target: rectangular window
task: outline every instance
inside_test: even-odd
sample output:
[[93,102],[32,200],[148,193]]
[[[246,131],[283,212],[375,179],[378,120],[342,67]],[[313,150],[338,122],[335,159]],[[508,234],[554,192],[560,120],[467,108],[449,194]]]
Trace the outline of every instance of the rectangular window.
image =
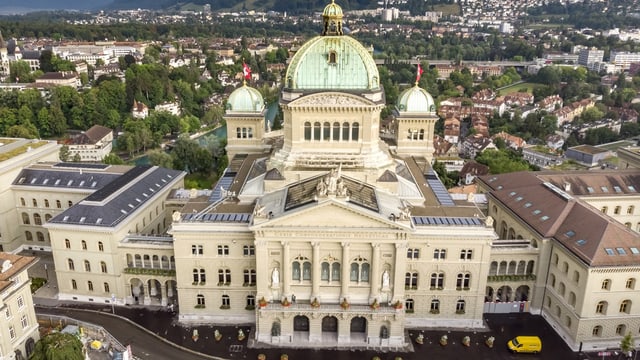
[[460,257],[461,260],[471,260],[472,258],[473,250],[469,249],[465,249],[467,250],[461,250]]
[[21,318],[21,325],[24,330],[28,325],[28,320],[26,315],[23,315]]
[[218,248],[218,255],[221,256],[228,256],[229,254],[229,246],[225,245],[218,245],[217,250]]
[[24,300],[22,296],[19,296],[17,299],[17,304],[19,309],[22,309],[23,308],[25,304],[24,305]]
[[434,252],[434,259],[446,259],[446,249],[435,249]]
[[192,245],[192,255],[203,255],[203,245]]
[[243,255],[246,256],[255,256],[255,246],[251,245],[245,245],[243,248]]
[[15,340],[16,336],[15,330],[13,326],[9,326],[9,330],[10,338],[11,340]]
[[6,319],[10,319],[11,317],[11,312],[9,307],[8,305],[5,311],[5,317]]

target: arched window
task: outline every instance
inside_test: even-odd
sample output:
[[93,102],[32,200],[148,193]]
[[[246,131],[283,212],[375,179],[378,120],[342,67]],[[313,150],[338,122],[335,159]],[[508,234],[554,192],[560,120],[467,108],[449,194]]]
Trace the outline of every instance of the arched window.
[[341,140],[344,141],[349,141],[350,139],[349,134],[350,128],[350,124],[347,122],[343,122],[342,127],[342,135]]
[[229,309],[230,307],[230,296],[228,295],[222,295],[221,300],[221,309]]
[[331,139],[331,126],[329,122],[324,122],[322,128],[322,140],[325,141],[330,141]]
[[606,315],[607,306],[607,302],[605,301],[601,301],[597,303],[596,308],[596,314],[599,314]]
[[608,207],[606,206],[604,206],[601,208],[601,212],[605,214],[607,214],[608,210]]
[[417,290],[418,286],[418,273],[416,272],[407,272],[405,275],[405,289],[408,290]]
[[442,290],[444,287],[444,273],[442,272],[438,272],[436,273],[432,273],[431,275],[431,279],[430,286],[431,290]]
[[611,285],[611,281],[610,279],[606,279],[602,281],[601,288],[603,290],[610,290]]
[[46,208],[49,208],[50,206],[49,200],[47,199],[45,199],[44,202]]
[[438,314],[440,311],[440,300],[436,299],[431,300],[430,311],[432,314]]
[[350,281],[355,282],[369,282],[370,266],[367,259],[361,257],[357,257],[352,260],[350,267]]
[[72,279],[71,282],[71,286],[73,290],[77,290],[77,284],[76,280]]
[[60,200],[56,200],[56,206],[59,210],[62,206],[61,207],[61,202]]
[[632,205],[628,207],[627,212],[628,215],[633,215],[634,211],[634,206]]
[[405,308],[406,312],[411,313],[415,312],[414,311],[414,307],[415,303],[413,299],[406,299],[405,302]]
[[313,140],[316,141],[320,141],[321,139],[321,126],[320,122],[315,122],[313,126]]
[[22,213],[22,218],[23,224],[27,225],[30,224],[30,219],[28,214],[26,213]]
[[85,240],[82,240],[81,242],[81,246],[82,250],[87,250],[87,244]]
[[204,295],[200,294],[198,294],[196,298],[196,306],[202,308],[206,307],[205,306],[205,299]]
[[218,286],[224,285],[229,286],[231,283],[231,276],[230,269],[219,269],[218,271],[219,281]]
[[456,314],[464,314],[465,312],[466,304],[465,300],[457,300],[456,305]]
[[592,327],[594,328],[591,331],[591,335],[599,337],[602,336],[602,326],[600,325]]
[[100,263],[101,268],[101,272],[103,273],[107,273],[107,266],[106,262],[102,261]]
[[106,282],[103,283],[104,291],[106,293],[110,293],[110,287],[108,283]]
[[21,197],[20,200],[20,202],[22,206],[26,206],[26,204],[25,199]]
[[33,207],[37,207],[38,205],[37,199],[34,198],[32,199]]
[[88,281],[87,284],[88,291],[92,291],[91,292],[95,289],[93,287],[93,283],[92,281]]
[[332,128],[332,140],[335,141],[340,141],[340,123],[338,122],[334,122]]
[[296,261],[294,261],[292,265],[292,280],[300,280],[301,278],[301,271],[300,262]]
[[70,271],[74,271],[75,270],[74,261],[72,259],[68,259],[67,262],[68,264],[68,268]]
[[330,51],[329,54],[328,59],[328,63],[331,64],[336,64],[337,60],[337,55],[335,51]]
[[91,272],[91,266],[89,261],[88,260],[84,260],[84,268],[86,272]]
[[351,141],[358,141],[359,139],[359,124],[358,122],[354,122],[352,125],[351,132]]
[[45,240],[44,234],[42,232],[38,231],[39,232],[36,232],[37,241],[42,242],[46,241]]
[[498,264],[497,261],[492,261],[490,265],[489,275],[497,275],[498,268]]
[[566,287],[564,283],[562,282],[560,282],[559,287],[559,291],[558,291],[560,295],[560,296],[564,297],[566,289]]
[[98,242],[98,250],[102,252],[104,251],[104,246],[102,242]]
[[27,241],[33,241],[33,236],[31,232],[29,231],[25,231],[25,236]]
[[460,273],[457,276],[456,286],[457,290],[463,290],[461,289],[468,290],[470,287],[470,278],[471,274],[467,273],[466,274]]
[[256,270],[254,269],[245,269],[243,273],[244,277],[244,281],[243,286],[255,286],[256,284]]
[[622,313],[626,313],[629,314],[631,309],[631,300],[630,300],[626,299],[628,300],[623,300],[620,305],[619,311]]
[[303,263],[303,280],[311,280],[311,263],[307,261]]
[[631,289],[631,290],[635,289],[635,278],[630,278],[626,280],[625,287],[627,289]]
[[45,222],[51,221],[49,220],[53,217],[49,214],[45,214]]
[[626,325],[622,324],[617,325],[615,332],[617,334],[615,335],[622,336],[626,334]]
[[304,140],[309,141],[311,140],[311,123],[309,122],[305,122],[304,125]]
[[571,306],[575,306],[576,302],[576,294],[574,292],[570,292],[569,297],[569,303]]
[[255,296],[253,295],[247,295],[246,298],[246,309],[254,309],[255,307]]

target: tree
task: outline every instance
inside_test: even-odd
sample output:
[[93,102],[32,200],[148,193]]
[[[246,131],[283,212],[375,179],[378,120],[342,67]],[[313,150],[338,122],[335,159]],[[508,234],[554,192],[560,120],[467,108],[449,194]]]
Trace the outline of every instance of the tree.
[[623,338],[621,341],[620,346],[621,350],[628,356],[630,357],[631,353],[635,346],[634,344],[634,340],[630,332],[628,332]]
[[170,169],[173,167],[173,159],[170,155],[163,151],[154,151],[149,154],[149,161],[151,165],[157,166]]
[[107,154],[102,160],[103,164],[118,165],[124,164],[124,162],[118,155],[114,153]]
[[79,339],[75,335],[66,333],[56,332],[58,333],[52,333],[42,338],[36,343],[35,348],[29,359],[32,360],[82,360],[85,358],[83,354],[83,345]]
[[482,152],[475,160],[479,163],[489,166],[491,174],[497,174],[529,170],[529,164],[518,155],[511,150],[494,150],[490,149]]

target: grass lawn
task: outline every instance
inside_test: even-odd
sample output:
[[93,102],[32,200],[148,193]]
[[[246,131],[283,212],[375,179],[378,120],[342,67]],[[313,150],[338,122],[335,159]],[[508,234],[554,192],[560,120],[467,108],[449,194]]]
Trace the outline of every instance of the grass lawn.
[[525,82],[526,83],[521,83],[502,88],[499,91],[501,96],[517,92],[525,92],[532,93],[535,88],[543,86],[542,84],[531,83]]
[[461,10],[459,5],[457,4],[438,4],[433,6],[433,11],[439,11],[443,13],[443,16],[452,15],[461,15]]
[[213,184],[216,180],[216,176],[215,173],[209,176],[198,173],[195,173],[186,175],[184,182],[185,182],[185,188],[188,189],[196,188],[197,189],[212,189]]

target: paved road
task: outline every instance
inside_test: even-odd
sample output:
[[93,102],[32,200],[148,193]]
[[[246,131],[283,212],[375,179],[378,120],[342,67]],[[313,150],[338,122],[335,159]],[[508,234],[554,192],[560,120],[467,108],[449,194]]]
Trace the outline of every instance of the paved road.
[[192,360],[217,359],[214,357],[209,357],[193,354],[169,344],[150,334],[146,331],[121,318],[97,312],[65,308],[50,308],[37,306],[36,311],[39,316],[48,314],[65,316],[85,322],[100,325],[120,342],[124,345],[131,345],[134,355],[142,359],[171,359]]

